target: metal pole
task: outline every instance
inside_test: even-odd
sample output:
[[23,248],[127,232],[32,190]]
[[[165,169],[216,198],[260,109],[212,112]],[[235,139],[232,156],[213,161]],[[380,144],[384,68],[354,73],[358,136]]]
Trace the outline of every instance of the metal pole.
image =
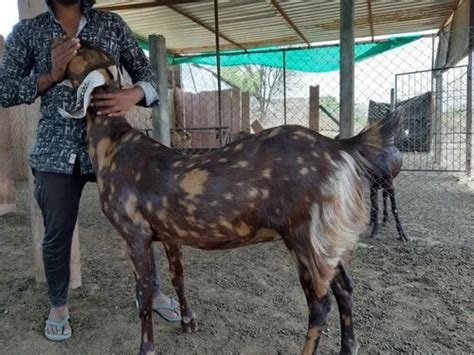
[[168,93],[168,66],[166,50],[166,41],[164,37],[160,35],[149,35],[150,63],[153,71],[156,77],[157,83],[158,95],[160,102],[159,106],[152,107],[152,135],[154,139],[169,147],[171,142],[170,137],[171,120],[170,117],[170,107]]
[[347,138],[353,135],[354,129],[354,7],[354,0],[342,0],[340,7],[340,62],[341,66],[340,71],[340,138]]
[[282,51],[283,61],[283,84],[284,104],[284,125],[288,124],[287,123],[287,94],[286,70],[286,51],[284,50]]
[[222,147],[224,144],[223,126],[222,111],[222,104],[221,81],[221,71],[220,50],[219,21],[218,0],[214,0],[214,9],[215,31],[215,39],[216,55],[217,69],[218,91],[218,118],[219,122],[218,126],[220,127],[219,142]]
[[473,82],[473,78],[474,44],[474,5],[471,1],[470,8],[469,35],[469,47],[468,62],[467,85],[467,103],[466,107],[467,111],[466,118],[466,173],[468,177],[472,177],[472,111],[473,105],[472,101],[473,99],[472,90]]

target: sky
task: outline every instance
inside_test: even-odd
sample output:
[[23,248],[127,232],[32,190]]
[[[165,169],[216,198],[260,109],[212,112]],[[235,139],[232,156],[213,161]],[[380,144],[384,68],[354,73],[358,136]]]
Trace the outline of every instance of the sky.
[[[0,0],[0,34],[6,37],[10,32],[12,28],[18,21],[18,17],[17,0]],[[39,0],[34,0],[37,1]]]

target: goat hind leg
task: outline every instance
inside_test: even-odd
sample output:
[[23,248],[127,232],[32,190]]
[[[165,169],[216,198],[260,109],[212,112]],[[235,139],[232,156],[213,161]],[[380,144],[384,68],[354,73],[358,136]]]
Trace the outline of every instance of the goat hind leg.
[[326,319],[331,307],[330,299],[328,294],[318,297],[312,285],[311,278],[307,282],[309,273],[304,267],[300,266],[300,279],[304,289],[307,300],[309,311],[309,322],[306,340],[303,352],[304,355],[317,354],[319,344],[323,328],[326,323]]
[[[297,260],[300,282],[304,290],[307,301],[309,312],[309,321],[307,335],[305,345],[303,351],[304,355],[316,354],[319,344],[323,328],[326,323],[327,314],[330,312],[330,300],[327,291],[323,294],[322,294],[315,289],[311,274],[309,270],[310,265],[305,265],[310,262],[308,256],[303,252],[301,248],[297,248],[301,251],[293,250]],[[311,248],[311,246],[306,247]]]
[[396,204],[395,193],[393,186],[388,189],[388,193],[390,197],[391,203],[392,213],[393,213],[396,224],[397,230],[399,235],[399,239],[403,241],[408,241],[408,239],[404,231],[400,221],[397,206]]
[[358,345],[355,338],[353,328],[352,303],[352,282],[350,278],[347,274],[342,264],[338,264],[338,271],[331,283],[331,288],[336,299],[340,315],[341,337],[341,347],[340,354],[349,355],[356,354],[358,349]]
[[181,321],[183,332],[190,333],[197,330],[197,324],[194,313],[189,306],[184,290],[184,278],[182,254],[182,248],[181,246],[168,243],[163,243],[169,263],[172,283],[177,293],[180,304],[181,316],[182,320]]
[[388,211],[387,204],[388,192],[386,188],[383,188],[383,224],[386,224],[388,221]]
[[375,238],[377,234],[379,226],[378,223],[378,209],[377,188],[371,187],[370,191],[371,209],[371,223],[373,227],[372,230],[371,234],[371,238]]

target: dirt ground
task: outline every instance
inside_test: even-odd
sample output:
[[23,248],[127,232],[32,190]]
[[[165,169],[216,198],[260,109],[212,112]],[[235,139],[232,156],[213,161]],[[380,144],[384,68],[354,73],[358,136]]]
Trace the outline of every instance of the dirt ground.
[[[457,354],[474,352],[473,273],[474,193],[454,177],[403,173],[398,184],[399,208],[410,242],[404,245],[397,240],[393,219],[382,229],[378,241],[363,235],[350,271],[355,283],[354,301],[355,327],[361,354],[386,353],[426,353]],[[0,217],[0,354],[135,354],[139,344],[139,322],[134,305],[134,282],[121,239],[99,211],[95,184],[88,184],[83,197],[80,214],[80,232],[83,276],[83,286],[71,292],[70,309],[72,317],[73,338],[62,344],[49,342],[42,335],[43,323],[48,311],[46,286],[36,285],[32,276],[32,244],[29,232],[28,204],[25,183],[18,183],[19,213]],[[187,293],[199,321],[199,332],[183,335],[179,325],[167,324],[157,316],[154,320],[156,348],[165,354],[297,354],[304,343],[307,320],[307,310],[303,293],[289,255],[280,241],[230,251],[208,252],[185,248],[185,260]],[[320,349],[322,354],[336,354],[339,346],[339,330],[337,308],[334,301]],[[173,295],[164,254],[160,246],[159,261],[164,291]]]

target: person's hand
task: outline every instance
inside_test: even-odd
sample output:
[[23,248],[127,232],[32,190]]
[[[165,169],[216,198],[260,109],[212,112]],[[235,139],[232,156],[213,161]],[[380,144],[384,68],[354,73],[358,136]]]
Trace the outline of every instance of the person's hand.
[[144,92],[142,88],[138,86],[135,87],[123,89],[113,93],[98,93],[93,95],[91,106],[96,107],[98,115],[106,115],[110,117],[118,117],[123,116],[136,104],[144,98]]
[[75,38],[71,38],[53,47],[51,52],[52,64],[52,68],[49,74],[49,78],[54,82],[58,83],[64,79],[67,66],[71,60],[77,53],[77,51],[80,47],[80,43],[79,39]]

